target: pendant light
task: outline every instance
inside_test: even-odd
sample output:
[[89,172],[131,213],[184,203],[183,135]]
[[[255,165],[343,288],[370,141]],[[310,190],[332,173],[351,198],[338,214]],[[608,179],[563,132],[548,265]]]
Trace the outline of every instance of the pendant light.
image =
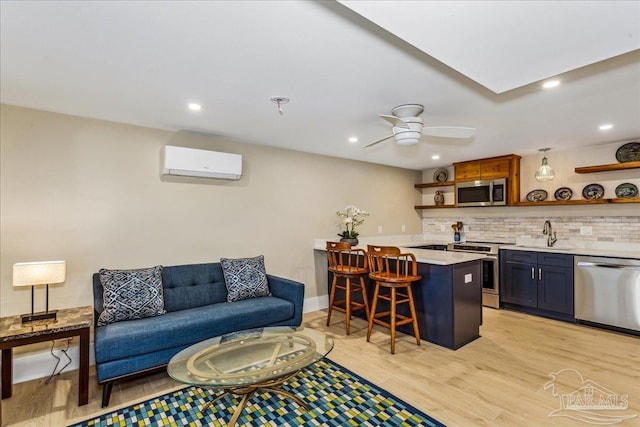
[[541,166],[537,170],[535,174],[535,179],[542,182],[545,181],[549,181],[553,180],[555,176],[555,172],[553,170],[548,164],[547,158],[545,154],[551,148],[543,148],[538,150],[543,152],[543,156]]

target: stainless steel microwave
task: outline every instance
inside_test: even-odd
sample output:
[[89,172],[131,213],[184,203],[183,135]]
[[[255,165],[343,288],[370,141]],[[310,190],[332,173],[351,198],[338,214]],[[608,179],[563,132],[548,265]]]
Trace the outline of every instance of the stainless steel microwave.
[[488,180],[480,180],[456,183],[456,198],[457,206],[461,207],[482,206],[501,206],[506,205],[507,197],[507,178]]

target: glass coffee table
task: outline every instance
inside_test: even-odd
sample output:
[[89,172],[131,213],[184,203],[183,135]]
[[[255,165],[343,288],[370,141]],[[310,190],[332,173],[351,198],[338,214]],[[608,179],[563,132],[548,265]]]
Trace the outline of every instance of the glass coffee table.
[[289,379],[293,377],[302,369],[325,357],[333,347],[333,340],[323,332],[307,328],[277,327],[269,327],[236,332],[206,340],[182,350],[171,359],[167,368],[168,374],[175,380],[186,384],[215,389],[219,389],[223,392],[204,405],[201,411],[205,411],[226,395],[242,396],[228,425],[233,427],[250,398],[257,392],[271,392],[288,397],[307,410],[311,409],[306,403],[289,391],[283,390],[280,386]]

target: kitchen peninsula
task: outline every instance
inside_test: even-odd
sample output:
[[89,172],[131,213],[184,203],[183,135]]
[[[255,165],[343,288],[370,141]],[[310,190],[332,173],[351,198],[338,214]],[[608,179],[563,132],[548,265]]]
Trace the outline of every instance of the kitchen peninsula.
[[[359,243],[358,247],[366,250],[368,244],[392,245],[400,247],[403,253],[414,253],[418,263],[418,273],[423,278],[412,286],[414,296],[421,339],[451,349],[457,349],[479,337],[479,328],[482,321],[482,308],[481,261],[483,254],[452,252],[414,248],[435,242],[415,241],[394,242],[373,239]],[[317,239],[313,248],[319,252],[324,252],[327,239]],[[367,292],[370,299],[373,294],[374,283],[367,279]],[[402,332],[412,335],[410,324],[397,327]],[[326,284],[328,292],[332,277],[328,271]],[[408,308],[403,312],[404,307],[400,307],[399,313],[408,315]],[[364,313],[355,313],[359,317],[366,318]]]

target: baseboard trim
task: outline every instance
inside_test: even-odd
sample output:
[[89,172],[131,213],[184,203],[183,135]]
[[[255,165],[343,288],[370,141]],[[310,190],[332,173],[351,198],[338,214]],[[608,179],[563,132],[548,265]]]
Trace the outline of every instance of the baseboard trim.
[[[41,378],[46,378],[52,373],[57,361],[51,354],[49,350],[18,355],[14,355],[13,360],[13,382],[14,384]],[[70,345],[67,352],[71,359],[71,363],[65,368],[63,372],[73,371],[79,369],[79,344]],[[60,369],[68,362],[61,350],[66,347],[66,340],[58,340],[53,351],[55,355],[61,358],[60,362],[56,369]],[[93,343],[90,343],[89,355],[90,359],[90,365],[95,365]]]
[[[13,360],[13,383],[15,384],[36,379],[48,377],[52,373],[57,361],[48,350],[43,350],[38,352],[27,353],[20,355],[14,355]],[[307,313],[328,308],[328,295],[316,297],[305,298],[303,312]],[[67,352],[72,360],[63,372],[65,372],[79,369],[79,345],[75,344],[70,346]],[[62,359],[59,364],[58,369],[65,365],[67,360],[60,350],[66,346],[66,340],[58,340],[54,349],[54,353]],[[91,343],[89,352],[90,356],[90,365],[94,365],[95,363],[93,342]]]
[[303,312],[306,313],[312,312],[328,308],[328,294],[323,296],[314,297],[310,298],[306,298],[304,301],[304,305]]

